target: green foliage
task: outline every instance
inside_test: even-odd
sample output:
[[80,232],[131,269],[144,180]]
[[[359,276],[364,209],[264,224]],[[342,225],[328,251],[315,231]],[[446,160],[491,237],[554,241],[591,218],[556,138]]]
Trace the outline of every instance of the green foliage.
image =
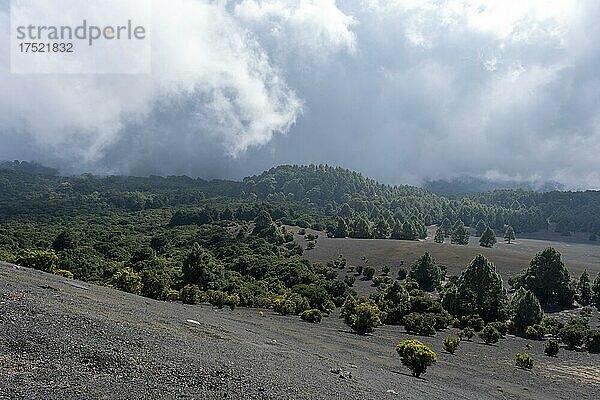
[[217,290],[208,290],[201,295],[201,299],[220,309],[224,308],[230,296],[225,292]]
[[73,279],[74,277],[73,273],[69,271],[60,269],[54,269],[52,272],[53,274],[64,277],[68,279]]
[[437,362],[437,355],[428,347],[418,340],[406,340],[397,344],[396,350],[400,357],[402,364],[409,368],[414,376],[418,378],[427,371],[427,367]]
[[541,324],[544,326],[545,332],[555,336],[558,335],[559,330],[564,326],[564,323],[553,317],[547,316],[545,315],[542,319]]
[[203,288],[207,288],[211,282],[216,282],[223,278],[224,269],[221,263],[217,261],[212,253],[208,250],[203,248],[197,243],[195,243],[183,262],[182,269],[184,283],[196,284]]
[[434,315],[430,313],[420,313],[412,312],[404,317],[404,321],[405,328],[407,332],[412,332],[421,335],[434,335],[436,331],[435,326],[436,321]]
[[590,278],[586,268],[581,275],[577,286],[578,296],[578,301],[581,305],[586,306],[590,305],[592,302],[592,291],[590,283]]
[[166,297],[170,287],[170,280],[166,274],[160,274],[159,272],[152,270],[145,270],[141,272],[141,278],[142,286],[141,293],[143,296],[158,300],[164,300]]
[[567,307],[572,305],[575,293],[568,270],[566,268],[561,258],[561,254],[553,248],[549,247],[535,255],[531,261],[529,266],[513,278],[513,286],[518,289],[522,287],[531,291],[535,294],[542,306],[555,305]]
[[545,344],[544,349],[544,353],[548,356],[554,357],[555,355],[556,357],[559,352],[559,343],[557,340],[549,339]]
[[300,316],[302,320],[312,323],[317,323],[321,322],[322,318],[322,315],[320,310],[316,309],[310,309],[302,312]]
[[494,232],[491,228],[487,227],[483,233],[481,234],[479,242],[481,247],[486,247],[490,248],[494,246],[496,243],[496,237]]
[[464,328],[462,332],[469,342],[475,334],[475,330],[474,329],[470,327],[465,327],[467,328]]
[[408,271],[404,268],[399,268],[397,276],[398,281],[399,280],[404,280],[406,279],[408,275]]
[[45,250],[22,250],[14,260],[16,264],[26,268],[31,268],[47,272],[52,272],[58,262],[58,258],[54,250],[47,251]]
[[201,298],[200,291],[197,285],[192,284],[188,284],[182,288],[180,292],[179,299],[185,304],[198,304]]
[[444,243],[445,238],[444,231],[440,226],[439,228],[437,228],[434,238],[435,243]]
[[516,239],[514,230],[512,226],[508,226],[505,232],[504,236],[504,240],[509,244]]
[[509,310],[509,305],[507,296],[501,276],[496,270],[495,266],[482,255],[478,254],[471,262],[461,274],[455,286],[450,287],[443,296],[442,303],[445,309],[455,316],[460,317],[471,315],[475,313],[481,316],[486,322],[507,320]]
[[141,294],[142,282],[140,276],[136,273],[130,268],[122,268],[115,273],[111,279],[111,284],[114,288],[131,293],[136,294]]
[[351,237],[356,238],[366,239],[371,238],[372,234],[372,230],[371,225],[365,217],[361,215],[356,218],[354,222],[354,228],[352,232]]
[[585,337],[586,337],[588,332],[588,328],[587,323],[583,320],[576,318],[572,318],[559,330],[558,335],[561,341],[562,342],[572,349],[583,345]]
[[480,338],[487,344],[493,344],[497,343],[501,336],[500,332],[493,326],[489,324],[482,329],[482,330],[479,334]]
[[65,250],[70,250],[76,248],[76,240],[72,232],[64,230],[56,236],[52,243],[52,249],[57,253],[61,252]]
[[462,245],[467,245],[469,240],[469,233],[462,221],[458,220],[454,225],[452,230],[451,237],[451,243]]
[[591,353],[600,353],[600,329],[590,329],[587,333],[586,338],[585,336],[584,342],[586,349]]
[[362,298],[357,301],[354,298],[350,297],[344,303],[341,316],[346,324],[356,332],[360,334],[364,334],[373,332],[375,328],[381,325],[381,312],[375,303],[371,300],[367,298]]
[[354,276],[350,275],[344,277],[344,283],[345,283],[350,287],[352,287],[354,285],[356,278]]
[[454,354],[457,348],[459,347],[460,343],[460,338],[453,336],[448,336],[443,339],[443,344],[444,348],[448,353],[453,354]]
[[526,353],[517,353],[515,359],[515,365],[519,368],[530,370],[533,368],[534,364],[533,358],[528,354]]
[[543,325],[539,324],[535,324],[535,325],[526,327],[524,332],[529,339],[536,340],[541,340],[544,338],[545,332],[545,328]]
[[521,330],[528,326],[538,324],[541,322],[544,315],[537,297],[530,291],[520,287],[513,296],[511,307],[513,311],[513,321],[517,329]]
[[594,281],[591,288],[592,294],[592,300],[595,305],[599,310],[600,308],[600,273],[598,273],[598,274],[594,280]]
[[427,252],[415,260],[411,266],[408,277],[418,283],[420,288],[424,290],[431,290],[439,286],[443,277],[443,274],[440,268],[436,263],[434,259],[429,252]]
[[338,238],[345,238],[349,236],[349,230],[348,226],[346,222],[343,218],[339,217],[337,221],[337,225],[335,230],[334,232],[334,236]]
[[375,269],[374,268],[369,266],[365,266],[363,269],[363,279],[366,280],[372,280],[375,273]]
[[481,237],[488,227],[484,221],[480,219],[477,224],[475,228],[476,232],[475,234],[477,237]]
[[287,293],[287,294],[276,297],[273,302],[273,310],[278,313],[282,315],[286,315],[290,314],[297,315],[308,309],[310,309],[310,305],[307,299],[297,293]]

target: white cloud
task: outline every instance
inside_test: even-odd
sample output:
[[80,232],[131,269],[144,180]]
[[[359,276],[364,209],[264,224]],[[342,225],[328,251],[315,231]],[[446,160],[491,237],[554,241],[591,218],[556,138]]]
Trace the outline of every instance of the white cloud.
[[[0,54],[0,84],[4,92],[0,99],[0,138],[4,145],[3,154],[9,153],[15,135],[21,135],[28,146],[44,148],[46,153],[51,153],[53,147],[65,157],[84,163],[92,163],[104,157],[106,149],[121,139],[132,126],[141,126],[160,107],[178,108],[178,101],[184,98],[189,109],[183,116],[193,121],[190,126],[199,141],[208,136],[216,136],[229,155],[237,155],[251,147],[265,144],[277,133],[287,133],[301,111],[301,101],[288,86],[280,71],[272,65],[263,49],[228,12],[224,4],[198,0],[155,0],[153,11],[152,43],[153,61],[151,75],[10,75],[7,69],[9,53],[4,48]],[[0,11],[2,41],[8,42],[8,14]],[[168,131],[160,133],[172,136],[175,142],[180,132]]]

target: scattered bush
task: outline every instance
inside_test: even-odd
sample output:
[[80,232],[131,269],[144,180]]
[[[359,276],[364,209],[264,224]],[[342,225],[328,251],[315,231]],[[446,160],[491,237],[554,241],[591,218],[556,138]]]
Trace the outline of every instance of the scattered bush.
[[176,290],[168,290],[166,294],[166,300],[169,301],[178,301],[180,297],[180,292]]
[[501,336],[500,332],[493,326],[488,324],[482,330],[479,334],[480,338],[487,344],[493,344],[497,343]]
[[512,300],[511,305],[513,312],[513,320],[517,329],[522,330],[529,326],[535,325],[540,323],[544,315],[539,302],[534,293],[521,287],[515,293]]
[[517,353],[515,359],[515,363],[517,367],[524,369],[530,370],[533,368],[534,364],[533,359],[529,354],[525,353]]
[[528,326],[525,330],[525,333],[528,338],[534,340],[542,340],[545,334],[545,329],[543,325],[539,324],[536,324],[532,326]]
[[464,331],[462,331],[465,337],[470,341],[475,334],[475,330],[473,328],[469,327],[466,328],[462,330]]
[[433,351],[418,340],[406,340],[396,345],[396,350],[400,357],[402,364],[409,368],[411,371],[413,376],[418,377],[426,372],[427,367],[437,362],[437,356]]
[[363,269],[363,276],[365,280],[371,280],[375,274],[375,270],[374,268],[369,266],[365,266]]
[[392,282],[392,278],[390,276],[384,275],[386,276],[377,276],[372,278],[373,285],[377,287],[381,286],[382,285],[390,284]]
[[238,294],[233,294],[228,296],[225,304],[229,307],[232,312],[240,303],[240,298]]
[[405,326],[406,331],[415,333],[421,335],[434,335],[436,331],[435,328],[435,317],[430,313],[414,313],[414,312],[405,316],[403,321]]
[[483,319],[477,315],[473,315],[469,316],[466,316],[462,318],[461,319],[461,326],[463,327],[467,327],[472,328],[475,332],[479,332],[483,329],[485,324]]
[[381,325],[381,313],[377,305],[367,298],[362,298],[357,301],[352,297],[349,297],[344,304],[341,315],[345,323],[356,332],[360,334],[364,334],[373,332],[375,328]]
[[304,297],[296,293],[288,293],[288,294],[276,297],[273,303],[273,310],[278,313],[282,315],[286,315],[291,314],[297,315],[305,310],[310,309],[309,301]]
[[352,287],[354,285],[355,281],[355,277],[350,275],[344,277],[344,282],[350,287]]
[[587,334],[587,324],[582,320],[577,318],[573,318],[569,321],[559,330],[558,335],[561,341],[565,344],[572,349],[578,347],[582,345]]
[[460,338],[452,336],[448,336],[443,339],[443,344],[444,348],[448,353],[453,354],[454,354],[456,349],[460,344]]
[[589,330],[584,340],[585,346],[588,351],[592,353],[599,353],[600,351],[600,329],[592,329],[590,330]]
[[17,256],[14,261],[16,264],[26,268],[31,268],[47,272],[52,272],[58,262],[58,258],[54,250],[47,251],[45,250],[22,250]]
[[390,271],[391,270],[389,266],[383,266],[382,269],[383,274],[388,275]]
[[302,320],[312,323],[317,323],[321,322],[322,318],[322,315],[320,310],[316,309],[310,309],[302,312],[300,316]]
[[559,350],[559,345],[558,341],[554,340],[548,340],[545,345],[544,347],[544,351],[546,355],[551,356],[555,356],[558,354]]
[[398,281],[399,280],[405,280],[408,274],[408,271],[404,268],[399,268],[397,276]]
[[140,294],[142,287],[141,277],[130,268],[122,268],[115,273],[111,279],[110,283],[114,288],[134,294]]
[[496,322],[492,322],[488,325],[490,325],[497,329],[501,335],[501,337],[503,337],[507,334],[508,330],[507,324],[505,322],[495,321]]
[[546,333],[553,335],[558,335],[558,332],[564,327],[564,323],[553,317],[548,316],[544,316],[541,323],[544,327]]
[[185,286],[181,289],[180,296],[181,301],[185,304],[198,304],[200,301],[200,291],[197,285],[190,284]]
[[61,269],[56,269],[52,271],[53,274],[64,277],[68,279],[72,279],[74,278],[74,274],[70,271]]

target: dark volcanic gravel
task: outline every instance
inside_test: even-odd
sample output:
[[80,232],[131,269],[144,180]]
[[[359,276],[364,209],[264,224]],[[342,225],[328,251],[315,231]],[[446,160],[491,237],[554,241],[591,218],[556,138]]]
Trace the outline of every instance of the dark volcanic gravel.
[[[335,316],[325,318],[321,324],[306,324],[297,317],[281,317],[266,309],[262,317],[257,309],[215,310],[208,306],[188,306],[177,303],[160,302],[27,269],[0,264],[0,399],[71,399],[75,398],[110,399],[169,399],[174,398],[209,399],[356,399],[441,398],[445,399],[524,398],[596,398],[600,387],[599,355],[561,350],[557,359],[543,356],[543,342],[531,342],[512,337],[500,341],[497,346],[485,346],[478,341],[464,342],[453,356],[441,351],[441,340],[447,333],[420,339],[436,351],[440,359],[422,379],[414,379],[401,365],[394,349],[396,343],[409,337],[401,327],[383,326],[372,335],[361,336],[350,333],[341,320]],[[531,353],[537,363],[532,373],[513,368],[514,353],[525,350],[525,343],[533,343]]]

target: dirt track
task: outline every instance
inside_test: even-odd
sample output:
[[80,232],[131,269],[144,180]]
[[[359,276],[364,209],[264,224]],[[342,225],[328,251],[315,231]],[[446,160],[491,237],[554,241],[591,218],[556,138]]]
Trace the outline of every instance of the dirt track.
[[[257,309],[215,310],[207,306],[187,306],[177,303],[160,302],[31,270],[1,265],[0,273],[0,398],[14,399],[71,398],[168,398],[299,399],[490,398],[579,398],[595,398],[600,388],[598,363],[600,356],[562,350],[557,359],[544,357],[541,343],[511,337],[501,340],[497,346],[487,346],[477,341],[463,343],[454,356],[441,351],[441,339],[446,333],[420,339],[436,351],[440,361],[421,379],[415,379],[402,367],[394,350],[395,343],[409,337],[400,326],[384,326],[368,337],[351,334],[339,318],[332,316],[315,325],[302,322],[295,316],[280,317],[265,309],[263,318]],[[516,369],[513,365],[514,354],[525,349],[525,343],[533,343],[531,353],[537,363],[532,373]]]

